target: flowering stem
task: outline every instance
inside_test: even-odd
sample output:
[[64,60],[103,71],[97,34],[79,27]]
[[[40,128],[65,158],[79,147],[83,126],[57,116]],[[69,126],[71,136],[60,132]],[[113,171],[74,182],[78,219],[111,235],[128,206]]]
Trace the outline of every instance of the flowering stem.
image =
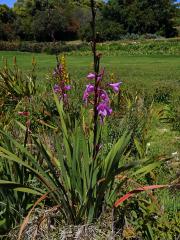
[[98,82],[99,66],[100,58],[97,54],[96,49],[96,30],[95,19],[96,17],[95,4],[94,0],[91,0],[91,4],[92,18],[91,26],[92,30],[92,49],[94,60],[94,64],[95,80],[94,97],[94,131],[93,148],[93,158],[95,158],[97,154],[98,149],[97,148],[97,136],[98,118],[98,112],[97,108],[98,104],[98,90],[99,80]]

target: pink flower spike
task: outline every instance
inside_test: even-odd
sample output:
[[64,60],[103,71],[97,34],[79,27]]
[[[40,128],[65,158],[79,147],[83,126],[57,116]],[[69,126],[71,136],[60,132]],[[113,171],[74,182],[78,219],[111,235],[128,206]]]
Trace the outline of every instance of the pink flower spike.
[[30,115],[30,112],[18,112],[18,115],[21,116],[26,116],[26,117]]
[[87,76],[88,79],[90,80],[95,79],[95,73],[89,73]]
[[113,83],[109,84],[110,88],[111,86],[114,91],[114,92],[118,93],[116,92],[119,92],[120,84],[121,86],[122,82],[117,82],[119,83]]

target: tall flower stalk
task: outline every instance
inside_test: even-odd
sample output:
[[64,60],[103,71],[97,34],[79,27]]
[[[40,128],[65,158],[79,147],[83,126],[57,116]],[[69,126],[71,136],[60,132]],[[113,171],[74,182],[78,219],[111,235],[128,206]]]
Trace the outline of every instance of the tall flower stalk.
[[[83,99],[87,102],[89,96],[92,92],[94,93],[93,106],[93,113],[94,111],[93,122],[94,126],[93,127],[94,136],[93,141],[93,158],[95,159],[96,156],[98,152],[99,147],[99,140],[97,139],[98,127],[98,116],[100,116],[100,119],[102,123],[105,116],[111,115],[112,111],[110,107],[110,101],[107,92],[102,88],[101,87],[102,83],[102,79],[104,75],[104,68],[100,73],[100,63],[101,53],[97,54],[96,39],[96,11],[95,2],[94,0],[90,0],[91,4],[92,19],[91,23],[92,33],[92,43],[93,61],[94,59],[93,67],[94,73],[89,73],[87,77],[89,80],[94,79],[94,85],[90,84],[86,86],[86,89],[84,93]],[[119,83],[112,83],[107,86],[111,87],[114,91],[115,93],[119,92],[119,89],[121,82],[117,82]]]
[[98,100],[98,87],[99,83],[98,78],[99,69],[100,59],[100,55],[97,55],[96,48],[96,27],[95,23],[96,15],[95,4],[94,0],[91,0],[91,3],[92,19],[91,25],[93,37],[92,40],[92,49],[94,60],[94,65],[95,79],[94,96],[94,135],[93,146],[94,144],[93,153],[93,157],[95,157],[97,153],[97,135],[98,117],[98,112],[97,108]]
[[70,84],[69,86],[70,81],[68,71],[67,73],[66,65],[65,56],[63,55],[60,60],[60,63],[58,59],[57,66],[54,70],[53,75],[53,76],[57,81],[53,88],[55,93],[58,95],[59,95],[59,99],[63,101],[64,104],[67,104],[68,102],[68,98],[67,93],[71,88]]

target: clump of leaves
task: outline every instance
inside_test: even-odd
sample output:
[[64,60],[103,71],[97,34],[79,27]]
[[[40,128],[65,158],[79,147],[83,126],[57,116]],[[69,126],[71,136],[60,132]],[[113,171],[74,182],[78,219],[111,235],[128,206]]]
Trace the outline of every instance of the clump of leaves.
[[17,64],[16,58],[14,56],[13,66],[12,68],[8,67],[7,61],[5,58],[4,65],[0,71],[0,97],[1,101],[10,103],[15,104],[24,97],[28,97],[29,98],[35,94],[37,89],[36,84],[36,63],[34,58],[32,61],[32,69],[30,73],[28,74],[23,74],[23,73],[19,68]]

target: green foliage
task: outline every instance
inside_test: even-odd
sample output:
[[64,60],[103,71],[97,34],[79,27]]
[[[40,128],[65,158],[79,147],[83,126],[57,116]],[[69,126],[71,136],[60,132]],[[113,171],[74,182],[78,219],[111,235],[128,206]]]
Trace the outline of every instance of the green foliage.
[[74,44],[65,44],[65,42],[27,42],[29,41],[23,42],[15,42],[11,43],[11,42],[0,41],[0,50],[11,51],[16,51],[29,52],[40,53],[44,52],[50,54],[57,54],[63,52],[69,52],[78,50],[82,49],[82,50],[87,48],[87,44],[86,43]]
[[[89,223],[98,219],[102,212],[103,208],[114,202],[116,198],[116,186],[120,187],[123,182],[119,185],[115,180],[116,176],[124,172],[128,173],[133,168],[138,166],[138,162],[130,161],[126,164],[125,160],[129,156],[125,154],[130,143],[131,134],[130,131],[124,131],[119,139],[112,146],[108,154],[104,154],[101,150],[95,158],[93,158],[93,137],[92,130],[86,128],[86,119],[83,109],[80,121],[75,120],[71,121],[67,112],[65,113],[56,95],[54,96],[59,114],[58,133],[56,128],[56,134],[53,134],[52,138],[48,140],[48,134],[45,135],[45,141],[39,136],[32,135],[34,150],[32,152],[26,147],[4,132],[2,132],[2,138],[7,140],[11,145],[9,149],[4,143],[0,148],[0,152],[1,160],[7,164],[13,164],[22,166],[30,175],[35,176],[37,180],[49,194],[50,203],[62,206],[60,210],[66,223],[71,224]],[[142,169],[141,172],[147,171],[148,165],[153,162],[140,161]],[[31,183],[29,192],[38,191]],[[24,181],[22,192],[26,192],[24,188],[27,188],[26,181]],[[50,141],[54,143],[53,147],[46,143]],[[17,178],[17,184],[20,184]],[[16,149],[15,151],[11,149]]]
[[[170,183],[176,176],[173,169],[170,173],[163,165],[153,172],[154,168],[161,165],[161,153],[168,157],[179,146],[174,144],[175,138],[169,131],[169,139],[165,141],[165,135],[159,135],[159,130],[153,121],[157,121],[158,127],[165,127],[158,119],[162,104],[166,103],[169,110],[172,103],[172,109],[176,110],[179,102],[173,102],[174,89],[168,87],[171,81],[175,86],[178,75],[178,61],[177,57],[154,56],[150,57],[133,57],[129,60],[128,56],[112,57],[119,47],[119,43],[111,43],[107,45],[102,43],[98,48],[107,54],[106,50],[110,46],[112,56],[107,56],[103,59],[108,73],[108,65],[111,61],[114,70],[119,72],[119,61],[124,61],[121,67],[121,76],[123,80],[122,94],[118,99],[114,98],[111,103],[114,110],[114,116],[106,121],[102,134],[103,145],[96,159],[92,159],[92,140],[91,111],[81,110],[82,87],[85,81],[84,74],[87,70],[88,56],[79,58],[83,51],[69,54],[68,59],[72,73],[72,91],[70,95],[70,106],[65,110],[56,98],[59,114],[50,93],[52,81],[50,72],[48,79],[45,74],[48,68],[56,63],[52,56],[43,54],[35,54],[39,62],[39,71],[42,81],[36,92],[36,97],[32,96],[28,106],[23,100],[17,106],[16,111],[26,108],[32,113],[30,118],[31,124],[26,146],[23,145],[27,128],[20,123],[26,123],[26,119],[17,118],[21,122],[12,121],[12,125],[8,128],[12,133],[7,134],[7,127],[1,132],[0,149],[0,170],[1,179],[0,183],[1,191],[0,199],[2,210],[0,221],[3,225],[3,230],[7,230],[9,226],[18,226],[22,220],[39,196],[45,192],[49,192],[48,197],[41,203],[44,208],[61,204],[59,221],[76,224],[96,221],[104,210],[105,214],[119,196],[134,188],[129,182],[137,180],[142,186],[153,181]],[[167,191],[163,198],[159,192],[152,194],[159,199],[161,206],[165,208],[164,214],[159,213],[153,201],[149,201],[149,196],[144,194],[124,204],[116,211],[114,216],[115,230],[123,232],[122,240],[131,233],[131,237],[147,239],[158,236],[162,238],[173,239],[173,236],[178,236],[179,217],[176,213],[178,202],[171,202],[168,198],[172,199],[171,191]],[[160,47],[160,42],[147,42],[142,46],[126,42],[128,50],[132,47],[132,55],[137,53],[142,49],[147,53],[155,53]],[[151,104],[156,89],[161,89],[159,96],[169,93],[168,101]],[[19,61],[25,69],[30,68],[27,64],[29,55],[24,53],[16,53],[21,55]],[[4,114],[15,118],[8,105]],[[178,48],[174,40],[167,43]],[[179,123],[177,111],[174,122]],[[15,176],[12,172],[18,169],[21,169]],[[173,70],[171,71],[166,67],[171,65]],[[109,227],[111,222],[107,219],[106,223]],[[154,136],[153,130],[158,136],[158,140]],[[6,52],[6,56],[11,57],[10,53]],[[161,152],[164,147],[168,152]],[[79,68],[73,65],[78,62]],[[89,55],[85,48],[84,54]],[[140,93],[136,96],[137,89]],[[158,152],[154,150],[158,146]],[[176,70],[176,75],[172,73]],[[173,191],[173,196],[177,194]],[[19,211],[19,216],[15,209]],[[167,84],[163,83],[169,80]]]
[[15,39],[15,33],[13,23],[15,19],[15,16],[12,10],[13,9],[8,8],[5,4],[3,5],[0,4],[0,39],[3,40],[8,41],[6,40],[11,40]]
[[[27,171],[29,170],[22,165],[19,165],[15,162],[9,162],[11,161],[5,162],[1,161],[2,168],[0,172],[0,204],[1,208],[0,219],[0,223],[1,227],[0,234],[2,234],[9,231],[9,227],[16,227],[22,219],[23,215],[25,215],[32,203],[33,203],[34,199],[33,195],[41,195],[43,192],[43,190],[38,188],[34,182],[33,183],[34,176],[33,172]],[[14,147],[10,141],[8,137],[4,136],[2,140],[2,137],[0,147],[6,147],[8,153],[10,151],[15,151]],[[14,135],[19,134],[18,138],[24,138],[24,146],[26,146],[28,138],[28,130],[27,128],[23,137],[20,132],[18,133],[14,133]],[[18,154],[22,161],[26,162],[26,156],[19,152]],[[32,189],[30,185],[34,185]]]
[[[67,128],[68,120],[62,109],[62,105],[58,103],[56,98],[56,102],[60,116],[61,126],[60,125],[62,137],[56,134],[54,141],[56,148],[57,156],[53,156],[54,154],[48,146],[44,146],[38,139],[34,138],[35,143],[48,167],[51,172],[47,172],[45,167],[39,165],[40,159],[37,159],[30,154],[27,150],[14,140],[10,138],[5,134],[14,145],[29,159],[28,162],[23,162],[20,157],[17,156],[6,149],[1,147],[1,152],[0,154],[2,158],[22,165],[27,168],[39,178],[41,179],[45,188],[50,192],[50,196],[53,202],[62,206],[61,210],[64,216],[66,222],[77,224],[83,221],[91,222],[99,216],[102,210],[103,199],[111,190],[114,180],[115,175],[122,171],[118,167],[120,160],[128,143],[129,139],[127,132],[114,146],[108,156],[103,158],[99,155],[96,159],[92,159],[92,137],[91,133],[87,139],[77,123],[73,126]],[[124,166],[123,171],[127,169]]]
[[129,230],[133,228],[134,236],[142,238],[146,240],[154,240],[167,239],[172,240],[176,237],[178,237],[180,233],[179,228],[179,216],[178,212],[175,212],[167,214],[166,210],[161,209],[159,203],[155,199],[153,194],[151,200],[146,200],[139,198],[126,205],[126,209],[123,217],[125,220],[124,224],[123,237],[126,238],[132,234],[132,231]]
[[[122,91],[118,102],[114,107],[117,111],[115,114],[116,118],[108,120],[108,143],[112,143],[118,139],[122,135],[123,131],[129,129],[132,133],[131,138],[130,145],[127,151],[131,150],[130,151],[129,155],[133,158],[140,159],[147,157],[147,145],[151,140],[151,136],[149,133],[149,128],[152,122],[152,118],[153,118],[155,114],[153,110],[153,102],[146,106],[146,104],[143,95],[135,94],[131,95],[130,92]],[[112,146],[107,144],[107,147],[106,151],[108,152],[111,147]]]
[[105,7],[103,13],[104,17],[110,19],[119,23],[123,25],[124,30],[130,33],[136,33],[140,34],[149,33],[157,33],[162,36],[171,37],[176,35],[176,31],[173,27],[172,19],[175,15],[175,11],[176,7],[173,3],[175,1],[160,0],[152,1],[144,0],[122,1],[110,0]]
[[[49,0],[36,1],[24,0],[16,2],[13,9],[9,9],[6,5],[0,5],[0,40],[10,40],[19,39],[27,41],[42,41],[73,40],[79,38],[89,40],[90,18],[90,0],[84,0],[80,1],[72,0],[65,1]],[[155,1],[141,0],[125,1],[116,1],[112,0],[107,2],[100,0],[96,1],[96,6],[98,19],[97,26],[98,38],[100,41],[115,40],[125,38],[136,38],[142,34],[150,36],[154,38],[154,35],[160,36],[171,37],[177,35],[177,30],[173,26],[178,27],[179,11],[178,5],[174,4],[174,1],[161,0]]]
[[171,124],[173,130],[178,131],[180,131],[180,100],[178,96],[171,98],[170,104],[165,108],[165,118],[164,116],[163,121],[167,122]]
[[159,103],[163,103],[167,104],[170,103],[171,99],[172,99],[172,95],[173,91],[171,87],[169,86],[164,86],[160,87],[159,85],[159,87],[155,89],[154,97],[153,95],[155,101]]
[[[180,41],[177,39],[171,39],[167,40],[159,39],[157,40],[140,40],[132,41],[126,40],[114,42],[103,43],[98,46],[98,51],[102,51],[103,55],[112,56],[126,55],[130,56],[137,55],[135,56],[156,55],[166,55],[164,56],[174,55],[179,56],[180,52]],[[0,41],[0,51],[14,51],[31,52],[40,53],[44,52],[50,54],[55,54],[65,52],[69,52],[69,55],[74,55],[89,56],[90,54],[89,47],[88,43],[82,42],[81,41],[68,43],[63,41],[57,42],[28,42],[30,41],[22,42],[15,42],[17,41],[12,42]],[[87,34],[86,36],[90,39],[90,35]]]
[[17,18],[15,22],[14,22],[17,35],[23,40],[34,40],[46,42],[45,41],[70,40],[77,39],[79,30],[82,23],[82,19],[79,15],[81,12],[85,21],[86,17],[85,13],[87,8],[89,12],[89,8],[85,2],[79,3],[79,7],[74,1],[58,1],[54,0],[52,1],[20,1],[15,4],[14,10],[16,14]]
[[5,60],[5,64],[3,68],[0,71],[0,77],[1,97],[3,97],[17,101],[24,97],[30,97],[35,94],[36,90],[36,79],[35,68],[36,64],[34,60],[33,59],[32,65],[32,69],[31,74],[27,75],[23,75],[22,71],[18,68],[16,61],[16,58],[14,58],[14,65],[12,69],[8,68],[7,64],[7,60]]
[[[102,20],[97,21],[96,32],[97,30],[97,41],[102,42],[106,41],[117,40],[121,39],[121,38],[125,33],[124,29],[123,28],[119,23],[111,21],[112,20],[106,20],[100,19]],[[89,24],[85,28],[81,30],[80,36],[82,40],[91,41],[92,35],[91,37],[91,32]]]
[[2,23],[6,23],[11,22],[13,21],[14,17],[13,11],[4,4],[5,5],[0,5],[0,21],[2,21]]
[[135,55],[158,55],[178,55],[180,54],[179,49],[179,45],[180,43],[178,39],[173,39],[168,41],[159,39],[160,40],[138,41],[128,41],[116,42],[112,42],[101,44],[98,48],[98,50],[103,51],[104,51],[105,55],[110,53],[115,55],[115,56],[120,54]]
[[64,37],[64,39],[67,40],[65,35],[69,33],[65,33],[67,30],[68,26],[68,22],[66,16],[65,17],[61,9],[52,9],[51,11],[45,10],[47,11],[41,11],[37,12],[33,20],[32,26],[32,30],[34,37],[37,41],[43,42],[44,41],[63,40],[63,35]]
[[4,61],[4,65],[0,70],[0,106],[1,110],[0,115],[1,120],[0,125],[2,127],[7,124],[12,118],[13,117],[12,112],[20,102],[24,99],[26,103],[26,106],[24,106],[25,111],[28,111],[29,106],[30,98],[34,95],[35,95],[37,89],[36,78],[36,64],[34,59],[33,59],[31,72],[27,74],[23,73],[19,68],[16,62],[16,58],[14,58],[13,68],[8,67],[6,58]]

